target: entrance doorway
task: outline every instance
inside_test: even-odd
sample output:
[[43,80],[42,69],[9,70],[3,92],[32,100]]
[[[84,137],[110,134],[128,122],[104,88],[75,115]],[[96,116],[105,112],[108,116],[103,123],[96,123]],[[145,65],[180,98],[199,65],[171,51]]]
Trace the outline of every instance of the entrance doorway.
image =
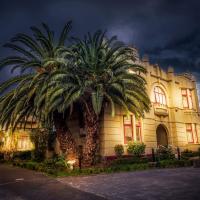
[[161,145],[164,146],[168,146],[168,138],[166,128],[162,125],[161,124],[157,127],[156,131],[157,141],[157,146]]

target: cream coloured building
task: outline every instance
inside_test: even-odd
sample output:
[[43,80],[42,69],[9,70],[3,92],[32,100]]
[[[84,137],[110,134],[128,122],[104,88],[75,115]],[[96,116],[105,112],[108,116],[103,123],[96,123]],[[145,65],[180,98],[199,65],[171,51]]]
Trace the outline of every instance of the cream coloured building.
[[137,61],[147,69],[147,73],[145,77],[147,82],[147,90],[151,100],[151,108],[150,112],[145,114],[145,118],[138,120],[132,114],[130,117],[126,117],[122,109],[118,108],[115,118],[110,116],[109,109],[105,109],[104,118],[102,123],[101,140],[101,154],[105,156],[114,155],[114,146],[117,144],[123,144],[126,148],[127,141],[131,140],[143,142],[146,144],[146,153],[151,154],[152,148],[156,148],[160,145],[171,145],[174,147],[180,147],[181,150],[188,149],[196,151],[200,146],[200,114],[196,83],[194,77],[188,74],[175,74],[173,68],[169,67],[167,72],[163,70],[157,65],[153,65],[149,64],[148,59],[144,57],[143,61]]

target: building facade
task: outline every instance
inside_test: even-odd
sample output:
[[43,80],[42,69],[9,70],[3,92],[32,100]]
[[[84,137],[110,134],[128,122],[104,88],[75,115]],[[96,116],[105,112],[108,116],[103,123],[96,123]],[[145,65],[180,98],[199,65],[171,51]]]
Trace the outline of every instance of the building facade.
[[200,121],[199,102],[198,98],[195,78],[189,74],[175,74],[173,68],[169,67],[167,72],[163,70],[157,65],[151,65],[146,57],[143,60],[138,62],[146,68],[147,72],[145,78],[147,82],[147,91],[151,100],[151,108],[149,113],[146,113],[144,119],[136,119],[133,114],[129,117],[126,116],[122,109],[118,107],[115,118],[110,116],[109,109],[105,109],[104,118],[102,123],[101,140],[101,154],[105,156],[114,155],[114,146],[117,144],[123,144],[125,148],[129,140],[144,142],[146,145],[146,153],[151,155],[152,148],[156,148],[160,145],[172,145],[172,147],[179,147],[181,150],[188,149],[195,151],[200,147]]

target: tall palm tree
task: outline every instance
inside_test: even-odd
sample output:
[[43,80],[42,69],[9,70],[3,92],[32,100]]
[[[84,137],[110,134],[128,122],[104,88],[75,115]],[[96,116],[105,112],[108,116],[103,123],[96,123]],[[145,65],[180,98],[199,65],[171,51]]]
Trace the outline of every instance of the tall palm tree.
[[[134,113],[137,117],[144,116],[144,112],[149,110],[150,101],[146,91],[146,82],[143,76],[146,72],[145,68],[134,63],[135,59],[132,54],[132,49],[119,42],[114,36],[110,39],[106,38],[105,33],[98,31],[92,36],[89,34],[85,36],[84,40],[75,39],[75,44],[73,50],[73,68],[70,70],[73,75],[74,82],[77,82],[76,86],[69,92],[65,98],[67,103],[69,98],[75,95],[77,100],[81,103],[84,116],[85,128],[87,133],[85,146],[83,151],[85,164],[93,165],[95,156],[97,150],[99,137],[100,119],[101,112],[105,109],[105,105],[108,104],[111,106],[111,113],[113,117],[115,114],[115,109],[116,105],[120,105],[125,110],[127,114]],[[57,71],[56,78],[57,76],[60,83],[65,82],[69,75],[64,71]]]
[[[5,58],[0,61],[0,69],[7,67],[11,69],[11,73],[18,69],[18,74],[4,82],[0,86],[0,125],[6,129],[10,128],[13,130],[19,126],[25,128],[31,117],[33,121],[36,120],[39,122],[43,121],[47,124],[54,125],[61,149],[63,153],[67,151],[73,153],[76,151],[74,139],[66,123],[66,120],[69,113],[67,109],[63,110],[59,107],[60,102],[63,100],[61,96],[56,102],[50,100],[49,92],[50,94],[53,90],[55,94],[61,92],[56,90],[55,85],[49,82],[49,76],[57,70],[65,67],[70,64],[69,53],[69,48],[64,46],[68,36],[68,34],[71,29],[71,21],[68,21],[64,27],[57,42],[55,41],[54,34],[45,23],[42,24],[43,30],[34,26],[31,27],[32,35],[30,36],[26,34],[20,33],[11,39],[10,42],[3,46],[15,51],[15,56],[10,56]],[[51,111],[45,112],[50,109]]]

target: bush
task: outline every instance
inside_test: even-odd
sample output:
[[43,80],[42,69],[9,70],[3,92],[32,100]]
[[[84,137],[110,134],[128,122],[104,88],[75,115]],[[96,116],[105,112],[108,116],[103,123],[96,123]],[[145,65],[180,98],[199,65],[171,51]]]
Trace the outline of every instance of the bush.
[[60,170],[64,170],[69,169],[69,165],[66,160],[65,160],[63,156],[59,156],[55,157],[51,159],[46,159],[42,164],[43,167],[46,172],[46,169]]
[[66,168],[69,169],[70,167],[68,163],[67,162],[64,157],[60,156],[58,158],[57,156],[54,160],[54,164],[56,169],[61,170],[65,170]]
[[185,150],[181,152],[181,158],[184,159],[189,159],[191,157],[199,156],[200,152],[199,154],[199,150],[196,152],[190,151],[192,150],[185,149]]
[[115,145],[114,150],[117,157],[121,157],[124,153],[124,149],[123,145],[119,144],[117,145]]
[[32,170],[36,170],[38,165],[40,165],[36,162],[32,161],[28,161],[27,163],[26,161],[25,167]]
[[122,165],[131,164],[137,164],[148,163],[148,159],[147,158],[133,157],[131,158],[120,158],[113,161],[112,161],[111,165],[116,165],[121,164],[119,165],[124,164]]
[[192,164],[192,161],[186,160],[163,160],[159,162],[158,163],[157,167],[164,168],[168,168],[181,167],[185,167],[192,166],[193,162]]
[[13,157],[11,158],[15,159],[26,160],[31,160],[32,156],[32,151],[16,151],[18,152],[13,152]]
[[133,155],[137,157],[141,157],[145,152],[146,145],[143,143],[134,142],[130,141],[129,143],[128,141],[128,147],[127,149],[128,153]]
[[173,159],[175,158],[175,154],[174,154],[172,146],[164,147],[166,146],[159,145],[159,148],[157,150],[158,155],[156,156],[158,156],[160,160],[166,160]]
[[4,158],[4,154],[0,152],[0,160],[3,160]]
[[28,161],[22,160],[18,158],[15,158],[12,162],[12,163],[14,166],[18,166],[20,167],[29,169],[38,171],[45,172],[49,174],[58,175],[56,174],[60,171],[67,171],[68,168],[69,170],[69,164],[68,166],[66,159],[65,161],[64,157],[54,157],[56,158],[48,159],[44,160],[43,162],[31,161],[32,160]]

